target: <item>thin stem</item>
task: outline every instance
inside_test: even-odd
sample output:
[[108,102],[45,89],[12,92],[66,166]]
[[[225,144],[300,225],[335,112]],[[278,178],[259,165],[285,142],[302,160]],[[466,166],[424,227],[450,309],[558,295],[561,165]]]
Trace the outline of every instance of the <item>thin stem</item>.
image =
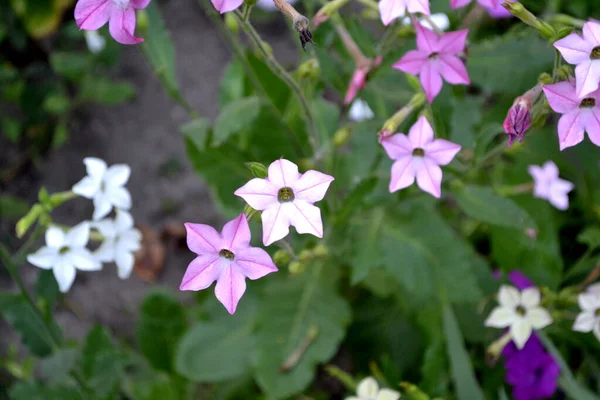
[[38,240],[41,235],[43,231],[43,226],[38,222],[34,231],[28,238],[25,242],[19,249],[12,258],[13,265],[19,265],[23,263],[27,254],[30,250],[31,246]]
[[309,104],[297,82],[292,77],[276,60],[266,48],[262,39],[258,33],[251,24],[244,20],[240,11],[236,9],[235,14],[239,19],[244,30],[252,40],[272,71],[282,79],[297,97],[304,112],[306,120],[309,126],[310,137],[309,137],[314,154],[317,154],[319,146],[319,139],[313,114]]
[[331,20],[333,23],[334,27],[346,49],[353,59],[357,67],[359,68],[369,64],[370,60],[366,57],[364,55],[350,34],[345,27],[342,20],[337,13],[331,16]]
[[372,0],[357,0],[359,3],[375,11],[379,12],[378,3]]
[[244,3],[243,21],[246,22],[250,21],[249,20],[249,19],[253,5],[248,5],[248,3]]

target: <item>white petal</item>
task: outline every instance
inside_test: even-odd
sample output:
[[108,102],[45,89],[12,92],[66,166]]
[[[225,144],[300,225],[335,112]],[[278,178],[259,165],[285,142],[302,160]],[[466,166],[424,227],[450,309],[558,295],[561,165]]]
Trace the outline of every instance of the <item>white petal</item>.
[[360,122],[366,120],[372,119],[374,116],[373,112],[370,108],[366,102],[360,99],[356,99],[352,104],[348,113],[349,119],[356,122]]
[[575,321],[572,330],[580,332],[591,332],[596,324],[596,319],[594,311],[586,311],[580,313],[577,317]]
[[514,307],[497,307],[492,310],[490,315],[485,322],[485,326],[499,328],[504,328],[509,326],[519,319]]
[[600,341],[600,320],[598,320],[595,325],[593,329],[593,332],[597,339]]
[[97,181],[91,178],[86,176],[77,183],[72,187],[72,191],[76,194],[82,196],[86,198],[92,198],[100,189],[101,181]]
[[50,226],[45,233],[45,237],[46,245],[51,248],[60,249],[65,243],[65,235],[62,229],[55,226]]
[[117,232],[121,233],[126,231],[133,227],[134,221],[130,213],[126,211],[122,210],[117,210],[116,217],[114,222]]
[[93,201],[95,209],[94,208],[93,219],[95,220],[99,220],[103,218],[110,213],[112,209],[112,205],[104,193],[100,193],[95,196]]
[[499,291],[498,298],[499,303],[503,306],[510,307],[515,307],[521,304],[520,303],[521,297],[519,292],[516,288],[506,285],[501,286]]
[[263,244],[267,246],[285,237],[289,232],[289,227],[290,223],[285,214],[281,211],[282,207],[280,203],[276,206],[270,207],[263,211],[261,215],[263,235]]
[[525,288],[521,293],[521,304],[526,308],[532,308],[538,306],[540,302],[540,291],[535,287]]
[[587,292],[599,295],[600,297],[600,282],[593,284],[588,286],[586,290]]
[[98,158],[92,157],[88,157],[83,160],[86,167],[87,174],[93,179],[97,181],[101,181],[106,171],[107,167],[106,163],[102,160]]
[[274,161],[268,168],[268,180],[276,185],[280,187],[287,187],[293,183],[300,178],[300,176],[297,165],[288,160],[282,158],[282,159]]
[[102,243],[98,249],[92,255],[98,260],[102,262],[113,262],[115,257],[115,243],[113,239],[107,237]]
[[79,247],[81,248],[74,248],[70,249],[70,251],[66,253],[64,258],[69,260],[77,269],[85,271],[96,271],[102,269],[102,264],[88,249]]
[[130,252],[139,250],[141,247],[141,235],[139,231],[135,230],[133,230],[120,234],[116,245],[117,251],[128,251]]
[[114,221],[111,219],[106,219],[90,223],[91,228],[98,230],[104,238],[114,238],[117,234],[117,233]]
[[286,204],[282,204],[281,209],[287,216],[287,218],[292,226],[294,226],[299,234],[303,234],[308,233],[320,238],[323,238],[323,227],[320,210],[319,208],[305,201],[300,200],[296,200]]
[[533,329],[542,329],[552,323],[552,319],[549,312],[545,309],[540,307],[535,307],[527,310],[526,318],[529,323]]
[[115,164],[108,168],[104,176],[104,180],[108,186],[123,186],[128,180],[130,176],[131,171],[129,166],[125,164]]
[[51,269],[55,264],[58,254],[58,249],[46,247],[41,247],[38,251],[27,256],[27,261],[33,265],[40,268],[45,269]]
[[129,252],[119,252],[116,254],[116,258],[115,262],[117,266],[117,272],[120,279],[126,279],[130,276],[134,266],[135,259],[133,254]]
[[381,389],[378,394],[376,398],[376,400],[398,400],[400,397],[400,393],[390,389]]
[[590,293],[581,293],[578,297],[578,301],[579,305],[582,310],[590,310],[594,311],[598,308],[600,308],[600,296]]
[[64,257],[59,257],[57,263],[53,269],[54,275],[59,287],[59,289],[62,293],[66,293],[70,288],[75,278],[76,272],[75,267],[70,263],[68,259]]
[[130,194],[126,188],[120,187],[108,187],[106,194],[107,198],[111,204],[120,209],[126,209],[126,210],[131,208],[131,198]]
[[83,247],[87,245],[89,238],[90,226],[88,222],[84,221],[73,227],[66,233],[65,238],[65,245],[71,247]]
[[524,319],[520,319],[511,324],[510,330],[511,336],[516,345],[518,349],[522,349],[526,343],[530,336],[532,332],[532,328],[528,321]]
[[357,390],[357,395],[361,398],[371,399],[375,399],[379,390],[378,382],[372,377],[367,377],[361,381],[358,385]]

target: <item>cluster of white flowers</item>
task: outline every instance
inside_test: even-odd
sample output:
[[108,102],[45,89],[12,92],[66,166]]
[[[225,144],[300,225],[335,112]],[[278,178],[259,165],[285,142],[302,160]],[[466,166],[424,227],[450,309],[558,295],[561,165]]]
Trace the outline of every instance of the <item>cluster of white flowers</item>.
[[577,317],[573,326],[573,330],[581,332],[593,332],[597,339],[600,341],[600,283],[595,283],[597,284],[590,285],[584,293],[579,294],[578,301],[580,307],[582,311]]
[[344,400],[398,400],[401,396],[399,392],[389,389],[384,388],[380,389],[378,384],[376,380],[371,377],[367,377],[360,382],[357,387],[357,396],[348,397]]
[[[72,191],[76,194],[93,200],[94,206],[93,221],[84,221],[68,230],[64,230],[57,226],[49,226],[45,236],[46,245],[27,257],[30,263],[42,269],[52,269],[61,292],[67,292],[74,281],[77,269],[84,271],[96,271],[102,269],[102,263],[116,262],[119,278],[124,279],[130,277],[134,264],[134,252],[141,248],[141,233],[135,228],[133,219],[127,210],[131,208],[131,196],[125,187],[130,175],[130,166],[119,164],[108,167],[103,160],[96,158],[84,158],[88,175],[72,187]],[[94,229],[102,235],[102,242],[96,251],[92,252],[87,248],[91,229]],[[105,218],[115,207],[115,219]]]

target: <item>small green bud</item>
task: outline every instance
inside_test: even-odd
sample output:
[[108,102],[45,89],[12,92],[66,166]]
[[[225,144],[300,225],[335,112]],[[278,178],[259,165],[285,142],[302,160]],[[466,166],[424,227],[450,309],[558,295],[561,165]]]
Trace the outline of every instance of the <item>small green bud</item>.
[[298,165],[304,170],[308,170],[315,169],[316,167],[316,165],[312,159],[308,158],[305,158],[298,160]]
[[430,398],[429,396],[422,391],[415,385],[411,383],[407,382],[402,382],[398,385],[404,390],[405,394],[409,395],[411,400],[429,400]]
[[282,266],[286,265],[291,262],[290,261],[291,259],[289,253],[288,253],[284,250],[280,249],[275,252],[273,256],[273,262],[278,266]]
[[320,75],[320,67],[317,58],[311,58],[301,64],[298,68],[298,75],[300,79],[318,79]]
[[323,245],[318,245],[313,249],[313,253],[315,257],[322,258],[327,257],[329,253],[327,247]]
[[552,82],[552,76],[549,74],[545,72],[543,73],[541,73],[538,78],[538,82],[545,84],[551,84]]
[[225,13],[224,19],[226,27],[234,34],[237,35],[239,31],[239,25],[237,17],[232,13]]
[[569,65],[562,65],[558,71],[558,77],[562,80],[566,80],[570,78],[570,77],[574,75],[572,67]]
[[405,76],[410,87],[415,90],[421,90],[421,84],[419,80],[416,76],[409,74],[405,74]]
[[246,204],[244,207],[244,211],[243,212],[248,222],[249,221],[253,218],[252,217],[257,213],[257,210],[253,209],[250,205]]
[[563,27],[558,30],[554,39],[554,41],[559,40],[565,37],[574,32],[574,29],[571,27]]
[[41,203],[47,210],[51,210],[50,197],[45,187],[42,187],[39,192],[38,195],[38,199],[40,204]]
[[298,275],[303,273],[305,269],[305,268],[304,264],[298,261],[292,261],[291,263],[290,261],[288,268],[291,274]]
[[29,229],[38,219],[42,214],[44,210],[43,206],[39,204],[35,204],[26,215],[17,222],[16,227],[16,234],[18,238],[22,238]]
[[144,9],[140,9],[136,10],[136,25],[138,29],[142,32],[146,32],[149,25],[149,19],[147,11]]
[[256,162],[246,162],[245,165],[252,173],[255,177],[264,179],[268,177],[268,172],[267,167],[260,163]]
[[307,261],[313,258],[313,254],[311,250],[305,249],[299,253],[299,257],[300,261]]
[[346,144],[347,144],[351,136],[351,131],[350,127],[346,126],[341,128],[335,133],[333,138],[333,142],[336,147],[342,147]]
[[67,192],[62,192],[56,193],[50,196],[50,204],[52,208],[57,207],[69,200],[76,198],[78,195],[71,191],[65,191]]
[[368,8],[364,8],[361,13],[361,17],[368,20],[379,20],[380,18],[380,14],[376,11],[372,9]]

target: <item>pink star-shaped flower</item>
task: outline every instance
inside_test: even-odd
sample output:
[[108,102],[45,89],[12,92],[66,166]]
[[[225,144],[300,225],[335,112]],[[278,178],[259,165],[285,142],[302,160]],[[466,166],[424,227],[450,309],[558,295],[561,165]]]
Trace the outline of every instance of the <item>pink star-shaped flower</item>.
[[[502,0],[477,0],[478,4],[485,9],[492,18],[506,18],[511,16],[511,13],[505,9],[502,5]],[[469,4],[473,0],[451,0],[450,2],[451,8],[455,9],[463,7]],[[508,0],[513,2],[516,0]]]
[[383,138],[381,142],[389,157],[394,160],[391,170],[391,179],[389,187],[390,192],[394,192],[412,185],[416,179],[418,185],[421,189],[437,198],[441,196],[442,169],[438,166],[449,164],[462,147],[444,139],[434,139],[433,130],[427,119],[422,115],[410,129],[408,136],[401,133]]
[[217,298],[225,307],[230,314],[234,313],[238,303],[246,289],[245,278],[255,280],[277,270],[269,254],[263,249],[250,246],[251,233],[245,216],[242,213],[239,217],[225,224],[220,235],[212,226],[202,224],[186,223],[187,239],[187,244],[190,250],[198,255],[188,266],[179,289],[196,291],[208,288],[216,280],[215,293]]
[[554,42],[554,46],[568,63],[577,65],[575,69],[577,94],[579,99],[598,89],[600,78],[600,22],[596,21],[589,21],[584,24],[583,29],[583,36],[573,33],[562,39]]
[[430,16],[429,0],[380,0],[378,6],[379,6],[380,16],[383,24],[387,26],[390,22],[399,17],[403,17],[407,11],[410,13],[415,13],[419,12]]
[[442,78],[452,84],[471,84],[465,65],[457,56],[464,51],[468,29],[446,33],[441,36],[417,23],[415,26],[416,32],[417,50],[408,51],[399,61],[394,64],[393,68],[415,75],[419,75],[422,86],[430,104],[442,89]]
[[74,14],[76,22],[79,28],[85,30],[97,30],[109,22],[109,31],[112,37],[118,42],[122,44],[137,44],[143,42],[145,39],[134,36],[134,32],[136,23],[136,9],[145,9],[151,0],[79,0],[76,5]]
[[359,91],[363,90],[365,88],[368,75],[372,70],[376,68],[380,65],[382,61],[382,57],[377,57],[374,61],[369,60],[367,61],[361,66],[356,68],[354,72],[350,81],[348,89],[344,100],[344,104],[348,105],[353,101]]
[[268,169],[268,175],[267,179],[254,178],[234,193],[241,197],[253,208],[262,211],[263,241],[265,246],[283,238],[289,233],[289,225],[294,226],[299,234],[307,233],[323,238],[323,229],[320,209],[312,203],[322,200],[330,184],[334,179],[333,177],[314,170],[310,170],[303,174],[299,173],[297,165],[285,159],[281,159],[271,163]]
[[587,132],[590,139],[595,145],[600,146],[600,89],[590,93],[583,99],[579,99],[576,92],[576,88],[572,80],[549,85],[545,85],[543,89],[550,106],[555,112],[563,114],[558,123],[558,129],[560,148],[562,150],[580,143],[584,138],[584,132]]
[[547,200],[556,208],[562,210],[566,210],[569,205],[568,192],[574,189],[574,185],[570,182],[559,178],[559,171],[556,165],[551,161],[547,161],[542,167],[535,165],[528,166],[528,171],[533,178],[535,183],[534,190],[534,195],[535,197]]

